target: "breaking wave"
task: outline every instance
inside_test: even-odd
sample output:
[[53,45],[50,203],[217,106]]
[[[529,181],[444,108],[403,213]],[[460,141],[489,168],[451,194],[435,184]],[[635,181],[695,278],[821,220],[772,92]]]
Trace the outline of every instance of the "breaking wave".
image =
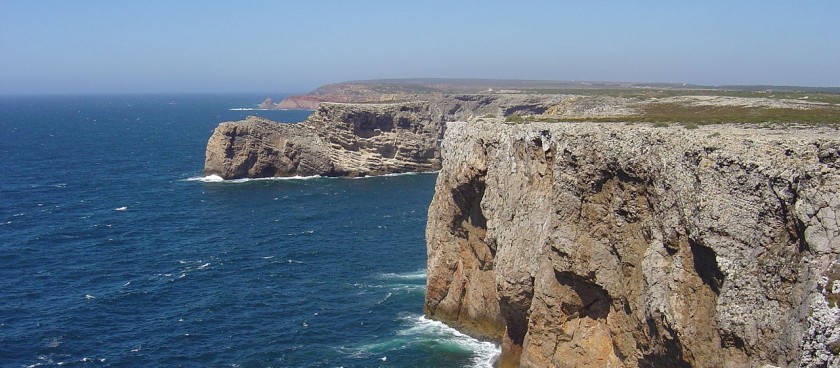
[[470,366],[478,368],[492,368],[501,351],[500,347],[493,343],[479,340],[464,334],[441,322],[429,319],[424,316],[408,315],[401,318],[404,324],[404,328],[397,331],[395,335],[387,340],[362,346],[356,354],[361,355],[387,357],[389,353],[394,353],[401,350],[424,347],[423,348],[433,347],[433,351],[442,355],[454,355],[469,356]]

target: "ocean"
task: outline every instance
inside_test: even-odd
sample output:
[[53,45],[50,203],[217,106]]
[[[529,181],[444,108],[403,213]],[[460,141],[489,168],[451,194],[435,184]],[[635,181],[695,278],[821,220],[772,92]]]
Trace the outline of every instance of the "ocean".
[[202,176],[205,144],[218,122],[242,119],[253,114],[284,122],[304,121],[309,111],[249,111],[266,95],[122,95],[110,96],[0,97],[0,318],[0,367],[80,366],[101,367],[489,367],[499,348],[490,343],[478,341],[422,316],[425,281],[424,230],[436,174],[413,174],[355,179],[318,178],[219,181]]

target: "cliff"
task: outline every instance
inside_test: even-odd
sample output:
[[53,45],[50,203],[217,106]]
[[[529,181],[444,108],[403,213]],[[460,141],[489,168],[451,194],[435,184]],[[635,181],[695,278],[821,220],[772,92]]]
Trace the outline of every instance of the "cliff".
[[226,179],[249,177],[298,176],[322,175],[327,176],[358,176],[394,173],[438,170],[440,166],[439,142],[442,137],[446,121],[474,119],[479,116],[503,116],[513,114],[538,114],[554,109],[565,117],[596,116],[609,116],[622,109],[605,108],[600,104],[592,104],[592,100],[569,95],[547,96],[509,95],[443,95],[427,96],[425,100],[394,103],[321,103],[316,110],[305,122],[297,124],[283,124],[256,117],[250,117],[243,121],[221,123],[211,136],[206,147],[205,175],[218,175]]
[[727,125],[689,129],[652,127],[646,124],[542,123],[513,124],[473,122],[448,124],[442,147],[443,166],[438,177],[427,225],[428,273],[425,313],[471,334],[502,342],[500,366],[545,367],[839,367],[840,361],[840,135],[832,128],[751,129]]
[[267,108],[274,109],[283,109],[306,110],[315,110],[321,102],[325,101],[324,99],[314,96],[292,96],[287,98],[276,104],[273,104]]
[[438,120],[430,119],[429,103],[420,102],[409,104],[322,104],[305,122],[296,124],[283,124],[256,117],[250,117],[243,121],[222,123],[215,130],[208,142],[205,158],[205,175],[219,175],[224,179],[284,176],[361,176],[391,173],[438,170],[440,163],[438,152],[438,139],[441,127]]

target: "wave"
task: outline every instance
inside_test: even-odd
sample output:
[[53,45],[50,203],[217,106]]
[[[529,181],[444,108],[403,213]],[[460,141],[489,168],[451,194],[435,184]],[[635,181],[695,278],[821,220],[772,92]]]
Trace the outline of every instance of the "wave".
[[391,279],[405,279],[420,280],[424,280],[427,278],[426,269],[422,269],[416,271],[404,273],[386,273],[381,275],[382,278]]
[[255,178],[225,179],[217,175],[199,176],[182,179],[179,181],[195,181],[209,183],[243,183],[253,181],[297,180],[324,179],[349,179],[353,180],[385,177],[408,176],[417,175],[436,174],[440,171],[428,171],[424,172],[416,172],[394,173],[370,176],[356,177],[333,177],[316,175],[308,176],[275,177]]
[[260,108],[230,108],[229,111],[267,111],[270,109]]
[[437,349],[441,349],[451,353],[471,355],[471,367],[482,368],[492,368],[501,351],[500,347],[493,343],[476,339],[464,334],[441,322],[428,319],[424,316],[410,315],[402,318],[406,327],[396,332],[396,336],[387,340],[363,346],[354,355],[380,356],[384,357],[393,352],[414,346],[418,347],[423,346],[428,347],[433,346]]
[[398,332],[399,335],[408,336],[429,336],[443,338],[456,345],[471,351],[475,354],[472,359],[473,367],[492,368],[495,361],[501,352],[500,347],[493,343],[476,339],[464,334],[449,326],[441,322],[428,319],[424,316],[417,317],[408,317],[412,323],[412,327]]
[[228,179],[224,179],[217,175],[208,175],[210,176],[197,177],[193,177],[180,180],[183,181],[195,181],[207,183],[243,183],[247,182],[254,181],[299,180],[305,180],[321,178],[325,178],[325,177],[314,175],[316,176],[303,176],[281,177],[255,178]]

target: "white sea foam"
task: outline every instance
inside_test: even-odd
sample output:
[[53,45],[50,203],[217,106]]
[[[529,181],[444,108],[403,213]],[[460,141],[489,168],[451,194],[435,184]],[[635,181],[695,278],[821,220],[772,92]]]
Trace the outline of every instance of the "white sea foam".
[[229,111],[267,111],[270,109],[260,108],[230,108]]
[[481,341],[464,334],[440,322],[431,320],[423,316],[411,315],[402,318],[407,328],[397,331],[396,336],[388,340],[366,345],[357,350],[352,352],[351,356],[382,356],[391,351],[404,349],[411,345],[418,344],[426,345],[431,341],[450,346],[467,354],[472,354],[470,367],[483,368],[492,368],[494,363],[501,351],[500,347],[490,342]]
[[419,280],[426,279],[427,275],[425,269],[421,269],[416,271],[404,273],[386,273],[381,275],[382,278],[393,279],[408,279]]
[[182,181],[195,181],[207,183],[242,183],[254,181],[298,180],[306,180],[320,178],[324,178],[321,176],[303,176],[281,177],[255,178],[227,179],[227,180],[217,175],[208,175],[210,176],[197,177],[193,177],[185,179],[182,179]]
[[383,299],[376,303],[375,304],[379,305],[383,303],[389,299],[393,294],[394,293],[389,292]]
[[409,336],[427,336],[443,338],[467,350],[471,351],[475,354],[472,359],[473,367],[492,368],[495,361],[501,351],[500,347],[493,343],[479,340],[466,335],[447,325],[441,322],[428,319],[424,316],[406,317],[411,323],[411,327],[404,330],[398,331],[398,335]]
[[413,293],[414,292],[424,292],[426,288],[427,287],[423,284],[419,285],[395,285],[390,287],[390,289],[394,291],[405,292]]
[[128,207],[124,206],[116,208],[115,207],[115,211],[126,211]]
[[193,177],[185,179],[182,180],[184,181],[190,181],[211,182],[221,182],[225,181],[223,178],[217,175],[208,175],[210,176],[197,177]]

